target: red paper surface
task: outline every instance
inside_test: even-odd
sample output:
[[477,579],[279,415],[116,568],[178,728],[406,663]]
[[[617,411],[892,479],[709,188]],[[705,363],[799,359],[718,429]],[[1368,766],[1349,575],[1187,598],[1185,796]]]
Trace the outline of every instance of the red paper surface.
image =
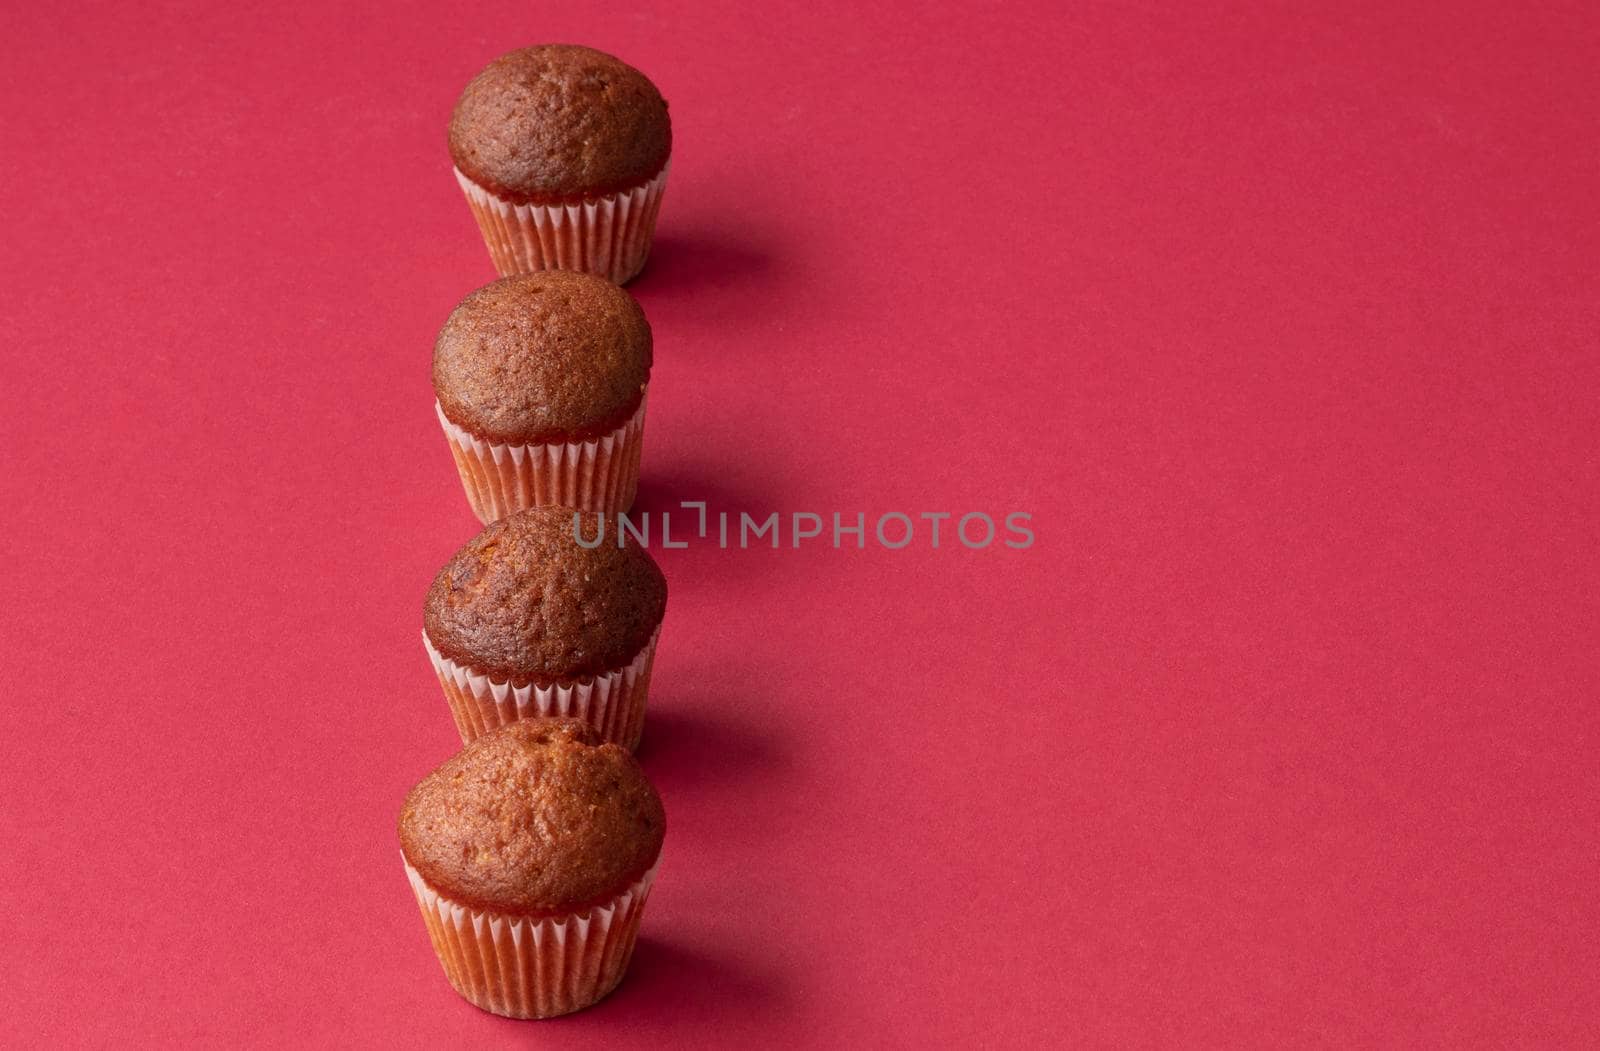
[[[5,98],[0,209],[6,588],[0,880],[5,1043],[384,1046],[1591,1045],[1597,1043],[1597,487],[1600,19],[1590,5],[1137,5],[881,8],[816,0],[802,5],[30,4],[0,14]],[[669,807],[668,844],[631,978],[599,1008],[550,1024],[515,1024],[475,1011],[446,987],[403,878],[393,824],[403,793],[457,744],[418,634],[431,575],[475,529],[431,407],[430,345],[453,303],[494,275],[450,172],[443,131],[456,92],[494,54],[539,39],[589,42],[644,68],[671,101],[676,147],[655,255],[635,289],[657,332],[641,508],[704,499],[714,511],[1032,513],[1032,548],[883,547],[659,551],[672,588],[641,759]]]

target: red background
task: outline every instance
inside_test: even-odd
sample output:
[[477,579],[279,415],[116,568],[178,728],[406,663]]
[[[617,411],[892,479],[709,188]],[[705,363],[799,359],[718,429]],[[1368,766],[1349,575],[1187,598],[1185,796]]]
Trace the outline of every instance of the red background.
[[[1599,19],[1591,6],[1154,5],[881,10],[817,0],[782,11],[742,2],[620,11],[613,5],[13,4],[4,11],[3,308],[6,585],[0,953],[10,1042],[610,1046],[1032,1044],[1590,1044],[1597,1042],[1597,392],[1600,388]],[[430,576],[475,529],[432,412],[428,356],[447,310],[493,272],[450,173],[443,131],[456,92],[495,53],[543,39],[590,42],[644,68],[672,102],[677,149],[653,261],[634,287],[657,331],[642,507],[698,498],[730,511],[1031,511],[1033,549],[661,551],[673,591],[641,758],[669,805],[668,848],[630,980],[598,1009],[550,1024],[510,1024],[467,1007],[444,984],[402,875],[392,823],[405,790],[457,745],[418,635]]]

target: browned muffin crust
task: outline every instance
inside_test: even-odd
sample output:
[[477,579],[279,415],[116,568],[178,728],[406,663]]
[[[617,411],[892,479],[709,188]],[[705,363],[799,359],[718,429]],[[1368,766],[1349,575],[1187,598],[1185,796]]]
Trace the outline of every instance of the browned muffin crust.
[[[541,506],[493,522],[459,550],[438,574],[425,601],[424,620],[428,638],[441,655],[489,675],[493,681],[523,684],[590,677],[627,666],[647,644],[665,616],[666,580],[651,555],[630,536],[619,550],[616,515],[606,515],[604,542],[586,549],[574,541],[573,510]],[[591,542],[600,528],[598,514],[582,514],[582,537]]]
[[399,836],[405,858],[436,891],[468,907],[521,916],[562,915],[606,902],[643,875],[658,858],[666,829],[662,803],[630,752],[616,744],[605,744],[580,720],[522,720],[476,739],[422,780],[407,796],[399,817]]
[[448,317],[437,340],[433,360],[433,383],[444,415],[479,438],[509,444],[559,442],[600,437],[622,425],[639,406],[653,361],[653,334],[642,310],[630,294],[603,278],[585,273],[553,270],[503,278],[471,293]]
[[494,60],[467,85],[455,105],[449,128],[449,149],[458,170],[499,197],[519,203],[551,203],[597,197],[642,185],[663,170],[671,150],[671,127],[666,102],[648,77],[609,54],[576,45],[548,44],[513,51]]

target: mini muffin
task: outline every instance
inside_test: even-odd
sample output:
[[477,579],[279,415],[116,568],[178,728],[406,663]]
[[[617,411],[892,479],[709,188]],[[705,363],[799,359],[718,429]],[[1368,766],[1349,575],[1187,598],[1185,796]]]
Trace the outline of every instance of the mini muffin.
[[614,744],[600,742],[588,725],[572,720],[531,720],[504,727],[471,743],[422,780],[407,796],[397,823],[403,859],[436,952],[454,989],[479,1008],[512,1018],[544,1018],[580,1010],[597,1002],[618,985],[628,965],[664,838],[665,818],[661,800],[630,753]]
[[556,716],[579,718],[593,727],[603,739],[634,748],[641,736],[652,665],[667,600],[666,580],[649,552],[605,516],[554,508],[537,508],[494,522],[463,546],[438,574],[425,600],[423,638],[464,742],[495,728],[521,719]]
[[665,100],[649,79],[617,58],[584,46],[549,44],[519,49],[494,60],[467,85],[455,105],[449,128],[449,146],[457,177],[501,275],[549,269],[578,270],[604,275],[621,284],[637,275],[647,259],[666,178],[671,146],[671,124]]
[[652,363],[652,332],[641,308],[631,295],[605,279],[582,273],[548,271],[501,279],[470,294],[450,315],[438,337],[432,362],[436,408],[474,513],[485,523],[530,506],[552,505],[599,511],[627,511],[637,490],[647,387]]

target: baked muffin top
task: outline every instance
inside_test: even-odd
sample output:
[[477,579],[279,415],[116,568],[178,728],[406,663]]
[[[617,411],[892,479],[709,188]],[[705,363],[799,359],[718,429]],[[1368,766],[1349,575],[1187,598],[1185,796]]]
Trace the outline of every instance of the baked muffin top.
[[477,738],[423,779],[407,796],[397,824],[404,857],[429,884],[446,897],[473,908],[523,916],[562,914],[605,903],[646,872],[659,856],[666,826],[662,802],[630,752],[615,743],[602,743],[594,731],[578,719],[536,719],[516,722]]
[[548,44],[519,49],[495,59],[465,87],[454,108],[449,129],[449,149],[458,170],[501,198],[520,203],[553,203],[603,195],[641,185],[662,171],[671,149],[671,127],[666,102],[648,77],[609,54],[576,45]]
[[653,362],[652,332],[641,308],[630,294],[603,278],[582,272],[551,270],[503,278],[471,293],[451,312],[436,341],[432,382],[445,417],[480,438],[498,443],[521,444],[596,438],[616,429],[638,408]]
[[[617,516],[605,515],[605,540],[588,549],[574,539],[574,510],[539,506],[493,522],[459,550],[437,575],[425,601],[424,620],[426,635],[440,653],[458,663],[488,674],[493,681],[523,684],[590,677],[627,666],[647,644],[663,619],[667,593],[666,580],[651,555],[630,536],[619,549]],[[585,542],[592,542],[601,527],[599,514],[581,512],[580,525]]]

